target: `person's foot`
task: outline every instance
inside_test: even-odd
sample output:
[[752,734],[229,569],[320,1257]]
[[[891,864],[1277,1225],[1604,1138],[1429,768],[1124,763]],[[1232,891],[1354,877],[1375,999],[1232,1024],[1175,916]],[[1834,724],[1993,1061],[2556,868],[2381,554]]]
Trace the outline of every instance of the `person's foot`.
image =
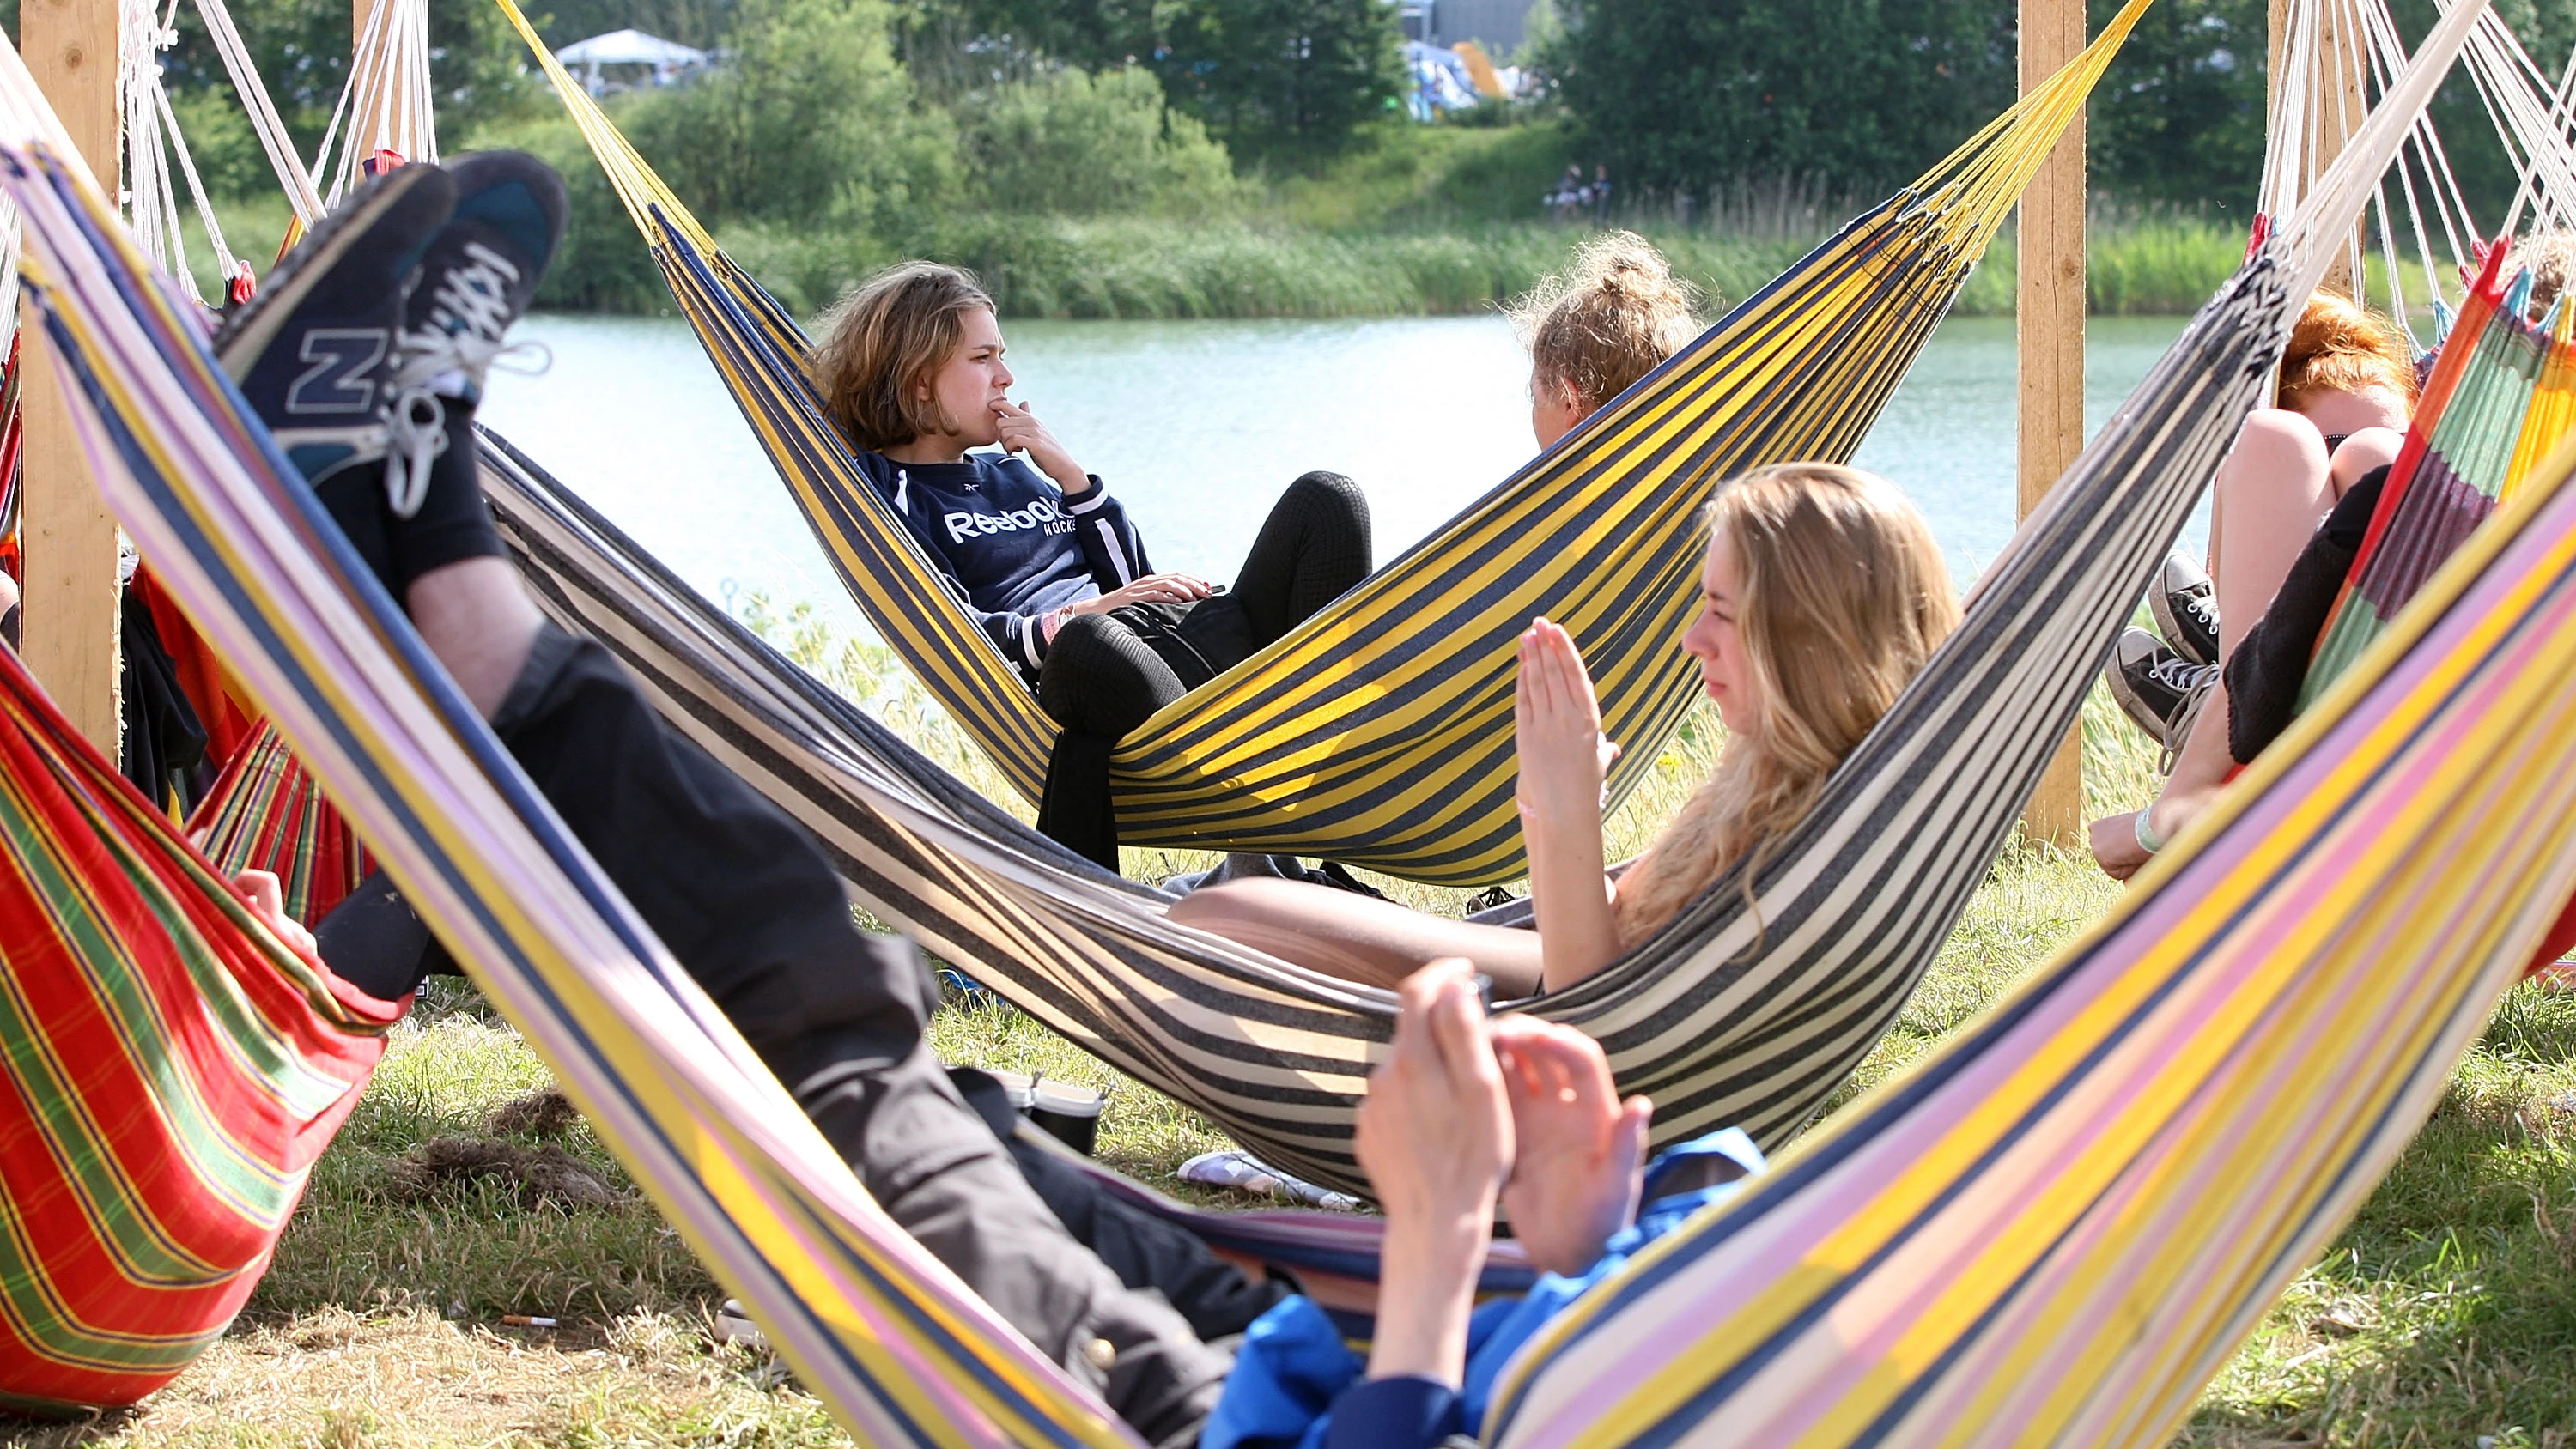
[[[421,282],[409,296],[393,381],[395,392],[407,400],[415,394],[437,399],[445,411],[478,405],[491,364],[505,349],[506,331],[525,313],[563,234],[569,202],[562,178],[542,161],[521,152],[494,151],[469,154],[446,166],[457,193],[452,212],[423,257]],[[393,506],[400,517],[415,513],[397,490]]]
[[2188,735],[2195,716],[2220,677],[2218,664],[2195,664],[2147,630],[2132,626],[2119,639],[2105,677],[2112,693],[2129,717],[2170,752],[2178,749]]
[[413,164],[373,179],[318,225],[269,275],[256,298],[231,317],[212,340],[218,358],[247,401],[373,569],[384,573],[385,546],[376,463],[387,454],[386,391],[411,282],[431,241],[453,209],[454,185],[438,167]]
[[2198,563],[2177,553],[2165,559],[2156,587],[2149,592],[2149,608],[2166,643],[2193,665],[2220,663],[2219,620],[2212,581]]
[[506,348],[506,332],[526,310],[561,239],[568,207],[563,182],[550,167],[524,153],[499,151],[466,155],[446,167],[456,189],[455,205],[422,257],[420,281],[410,293],[389,381],[391,449],[384,474],[394,572],[402,588],[426,573],[463,559],[504,553],[483,498],[471,424],[489,369]]

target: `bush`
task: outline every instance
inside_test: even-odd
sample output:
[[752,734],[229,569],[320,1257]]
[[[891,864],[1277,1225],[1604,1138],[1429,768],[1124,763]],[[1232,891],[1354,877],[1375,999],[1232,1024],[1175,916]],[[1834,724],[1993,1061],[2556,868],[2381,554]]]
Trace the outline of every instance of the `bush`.
[[639,95],[620,115],[621,125],[636,147],[702,219],[791,218],[804,223],[862,224],[913,207],[937,204],[956,192],[955,136],[944,112],[914,107],[910,81],[891,53],[884,0],[741,0],[730,42],[733,55],[722,67],[690,86]]
[[1167,111],[1160,82],[1146,69],[1128,68],[1094,74],[1070,68],[969,95],[956,108],[963,160],[986,205],[1001,211],[1074,215],[1146,211],[1201,213],[1230,206],[1236,191],[1227,154],[1195,118]]
[[[171,93],[172,109],[198,174],[210,197],[225,200],[276,195],[282,188],[249,121],[231,91],[195,87]],[[174,183],[184,189],[184,177],[174,176]]]

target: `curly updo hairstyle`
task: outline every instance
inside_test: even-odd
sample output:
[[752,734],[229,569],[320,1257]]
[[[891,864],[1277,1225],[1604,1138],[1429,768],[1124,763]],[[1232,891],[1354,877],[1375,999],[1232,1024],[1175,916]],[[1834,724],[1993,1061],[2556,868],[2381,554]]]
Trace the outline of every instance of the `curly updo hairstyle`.
[[1508,312],[1532,358],[1534,384],[1569,387],[1587,409],[1596,409],[1619,395],[1698,334],[1697,289],[1672,274],[1662,254],[1631,231],[1613,231],[1582,245],[1569,272],[1547,278]]

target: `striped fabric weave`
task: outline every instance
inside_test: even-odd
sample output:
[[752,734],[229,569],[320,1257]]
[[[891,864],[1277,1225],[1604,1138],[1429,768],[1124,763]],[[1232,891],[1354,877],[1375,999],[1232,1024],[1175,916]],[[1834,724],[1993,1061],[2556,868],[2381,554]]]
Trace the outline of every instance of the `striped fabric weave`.
[[221,1333],[259,1280],[314,1160],[354,1105],[400,1007],[371,1000],[289,952],[253,920],[222,877],[243,862],[209,863],[64,721],[11,652],[0,648],[0,1049],[0,1406],[35,1412],[131,1403],[165,1384]]
[[[2576,693],[2576,460],[2564,454],[2435,576],[2396,627],[2233,793],[2160,858],[2110,921],[1906,1076],[1862,1098],[1747,1197],[1664,1240],[1529,1347],[1507,1376],[1488,1437],[1499,1446],[2153,1444],[2168,1438],[2207,1376],[2395,1155],[2576,875],[2576,735],[2559,727]],[[877,1212],[747,1050],[565,837],[226,389],[187,317],[146,273],[95,193],[24,138],[0,146],[0,169],[29,216],[49,333],[84,390],[86,436],[112,505],[435,927],[524,1031],[692,1245],[750,1302],[802,1378],[867,1442],[952,1446],[1135,1443]],[[0,66],[0,114],[21,136],[58,137],[13,53]],[[2436,58],[2390,125],[2410,120],[2481,5],[2458,5],[2424,48]]]

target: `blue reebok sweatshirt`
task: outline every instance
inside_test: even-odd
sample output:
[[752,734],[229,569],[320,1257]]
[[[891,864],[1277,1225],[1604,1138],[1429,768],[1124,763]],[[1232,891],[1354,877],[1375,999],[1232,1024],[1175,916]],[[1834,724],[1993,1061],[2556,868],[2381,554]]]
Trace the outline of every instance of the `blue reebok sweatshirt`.
[[1107,593],[1151,572],[1140,536],[1095,476],[1080,503],[1068,505],[1056,484],[1016,456],[975,452],[952,464],[905,464],[864,449],[855,454],[873,487],[892,505],[996,647],[1033,682],[1047,649],[1041,617],[1064,605]]

